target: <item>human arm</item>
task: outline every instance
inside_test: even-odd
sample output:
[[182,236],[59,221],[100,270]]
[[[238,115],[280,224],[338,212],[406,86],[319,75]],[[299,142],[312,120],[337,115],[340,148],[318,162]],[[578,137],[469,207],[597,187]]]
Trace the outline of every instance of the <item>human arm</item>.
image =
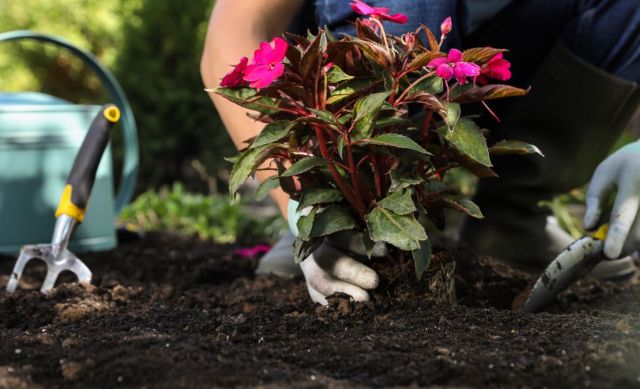
[[[222,77],[232,69],[231,65],[238,63],[239,59],[244,56],[251,58],[255,49],[259,47],[260,42],[269,41],[285,32],[304,3],[304,0],[217,0],[211,15],[200,65],[201,75],[206,89],[216,90]],[[230,136],[237,148],[242,148],[244,141],[258,135],[264,125],[247,116],[250,111],[230,102],[213,92],[208,92]],[[282,213],[286,217],[288,195],[279,188],[272,191],[271,195]],[[256,175],[261,181],[274,174],[267,171],[260,171]]]

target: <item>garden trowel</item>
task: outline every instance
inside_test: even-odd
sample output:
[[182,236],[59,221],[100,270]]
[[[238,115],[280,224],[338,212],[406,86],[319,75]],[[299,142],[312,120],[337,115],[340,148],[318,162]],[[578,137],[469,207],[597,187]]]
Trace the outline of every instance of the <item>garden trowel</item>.
[[40,290],[44,294],[52,289],[60,273],[64,271],[74,272],[80,282],[90,282],[92,274],[88,267],[75,255],[66,248],[77,225],[83,221],[87,204],[95,178],[99,163],[109,140],[111,128],[119,121],[120,111],[114,104],[104,105],[93,120],[74,161],[55,214],[56,220],[51,244],[40,244],[24,246],[21,251],[9,280],[7,290],[10,294],[16,290],[19,280],[26,265],[31,259],[37,258],[43,260],[47,266],[47,273]]
[[604,243],[609,225],[605,224],[590,236],[585,236],[575,241],[564,250],[550,263],[534,285],[522,309],[526,312],[537,312],[555,299],[557,295],[569,287],[572,283],[585,276],[600,262],[607,259],[603,251]]

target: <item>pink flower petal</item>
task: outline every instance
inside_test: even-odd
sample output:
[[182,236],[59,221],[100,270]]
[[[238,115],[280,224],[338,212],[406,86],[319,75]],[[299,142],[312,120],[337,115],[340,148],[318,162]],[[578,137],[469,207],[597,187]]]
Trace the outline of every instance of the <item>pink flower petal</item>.
[[376,13],[376,9],[363,2],[359,0],[355,0],[355,3],[350,3],[351,6],[354,12],[355,12],[362,15],[371,15],[375,13]]
[[272,50],[268,43],[266,42],[262,42],[261,41],[260,46],[256,51],[255,49],[252,63],[255,64],[263,64],[268,63],[269,59],[269,57],[268,59],[269,54]]
[[439,66],[444,63],[448,63],[448,59],[444,57],[439,57],[441,58],[436,58],[430,61],[427,66],[433,68],[435,68]]
[[285,57],[288,46],[288,44],[284,39],[277,37],[271,42],[275,45],[274,52],[274,57],[275,62],[281,62]]
[[485,76],[503,81],[509,80],[512,75],[510,69],[511,63],[505,59],[503,59],[503,53],[498,53],[485,64],[481,69],[481,74]]
[[247,57],[242,57],[239,63],[235,66],[233,70],[224,76],[220,83],[220,87],[233,87],[238,86],[244,83],[243,77],[247,67],[248,59]]
[[264,253],[270,251],[271,247],[267,245],[256,245],[258,246],[244,248],[240,248],[235,250],[234,253],[235,254],[244,258],[252,258]]
[[278,63],[271,68],[270,65],[253,65],[249,66],[247,70],[244,78],[246,81],[250,81],[250,86],[254,88],[260,89],[264,88],[268,86],[277,78],[281,76],[284,72],[284,64]]
[[402,24],[406,24],[409,20],[407,16],[401,13],[397,13],[393,15],[382,14],[380,15],[383,19],[388,20],[395,23]]
[[455,63],[456,62],[462,61],[463,57],[462,56],[462,52],[459,50],[454,48],[449,51],[448,58],[449,62]]
[[454,71],[453,73],[453,68],[447,63],[443,63],[438,66],[436,70],[436,74],[442,78],[447,81],[452,78]]
[[365,3],[360,0],[353,0],[356,2],[350,4],[353,11],[361,15],[365,15],[391,21],[396,23],[403,24],[407,23],[408,19],[406,15],[399,13],[393,15],[389,15],[389,9],[385,7],[372,7]]
[[477,64],[469,62],[460,61],[455,64],[455,68],[461,72],[464,76],[474,77],[480,74],[480,68]]

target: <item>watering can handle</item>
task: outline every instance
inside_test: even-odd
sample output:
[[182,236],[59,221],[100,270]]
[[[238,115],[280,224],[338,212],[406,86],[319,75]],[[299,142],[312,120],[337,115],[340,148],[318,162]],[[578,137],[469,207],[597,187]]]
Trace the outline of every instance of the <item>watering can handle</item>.
[[61,38],[25,30],[19,30],[4,33],[0,33],[0,42],[5,41],[28,39],[51,43],[69,50],[91,68],[96,73],[112,99],[122,112],[121,120],[123,124],[124,142],[124,159],[121,183],[116,196],[115,212],[117,216],[125,205],[131,200],[135,187],[138,172],[139,154],[137,130],[132,111],[129,103],[121,87],[111,73],[102,65],[98,62],[97,58],[90,53],[76,47],[69,42]]

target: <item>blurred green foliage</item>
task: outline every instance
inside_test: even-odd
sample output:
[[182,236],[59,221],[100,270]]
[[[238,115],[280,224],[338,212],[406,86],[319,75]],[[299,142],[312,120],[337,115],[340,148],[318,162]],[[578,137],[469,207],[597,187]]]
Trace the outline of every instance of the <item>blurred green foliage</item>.
[[277,237],[285,226],[284,219],[278,215],[251,218],[246,211],[246,204],[241,200],[233,203],[228,195],[205,195],[186,192],[180,183],[175,183],[171,188],[164,187],[158,191],[151,190],[142,194],[131,204],[124,209],[120,216],[120,222],[130,227],[147,231],[158,230],[167,230],[185,234],[196,234],[202,239],[210,239],[218,243],[233,243],[238,242],[250,244],[260,242],[271,241]]
[[140,132],[141,150],[141,184],[146,187],[176,180],[182,180],[192,184],[197,182],[192,165],[194,159],[199,161],[211,172],[227,166],[222,157],[233,154],[234,149],[203,87],[199,69],[200,57],[210,11],[214,1],[208,0],[191,0],[182,2],[166,0],[145,0],[124,23],[123,32],[126,38],[115,63],[116,74],[131,101]]
[[[155,187],[178,180],[184,180],[189,188],[205,189],[192,165],[192,161],[199,161],[209,171],[217,171],[228,167],[222,157],[233,154],[233,147],[202,85],[199,72],[200,56],[209,13],[214,0],[192,0],[185,2],[160,0],[0,0],[0,31],[26,29],[59,36],[92,53],[116,75],[131,103],[138,126],[141,150],[140,189]],[[104,103],[107,99],[99,81],[87,67],[69,53],[54,46],[25,42],[4,42],[0,47],[0,92],[33,90],[51,94],[76,103]],[[119,155],[119,133],[115,132],[115,156]]]
[[[79,47],[95,54],[108,68],[113,64],[123,40],[122,23],[135,7],[139,7],[142,0],[53,0],[0,0],[0,32],[22,29],[57,35],[69,40]],[[0,48],[0,91],[39,90],[75,102],[94,102],[104,97],[98,79],[77,59],[69,53],[54,46],[29,41],[4,42]]]

